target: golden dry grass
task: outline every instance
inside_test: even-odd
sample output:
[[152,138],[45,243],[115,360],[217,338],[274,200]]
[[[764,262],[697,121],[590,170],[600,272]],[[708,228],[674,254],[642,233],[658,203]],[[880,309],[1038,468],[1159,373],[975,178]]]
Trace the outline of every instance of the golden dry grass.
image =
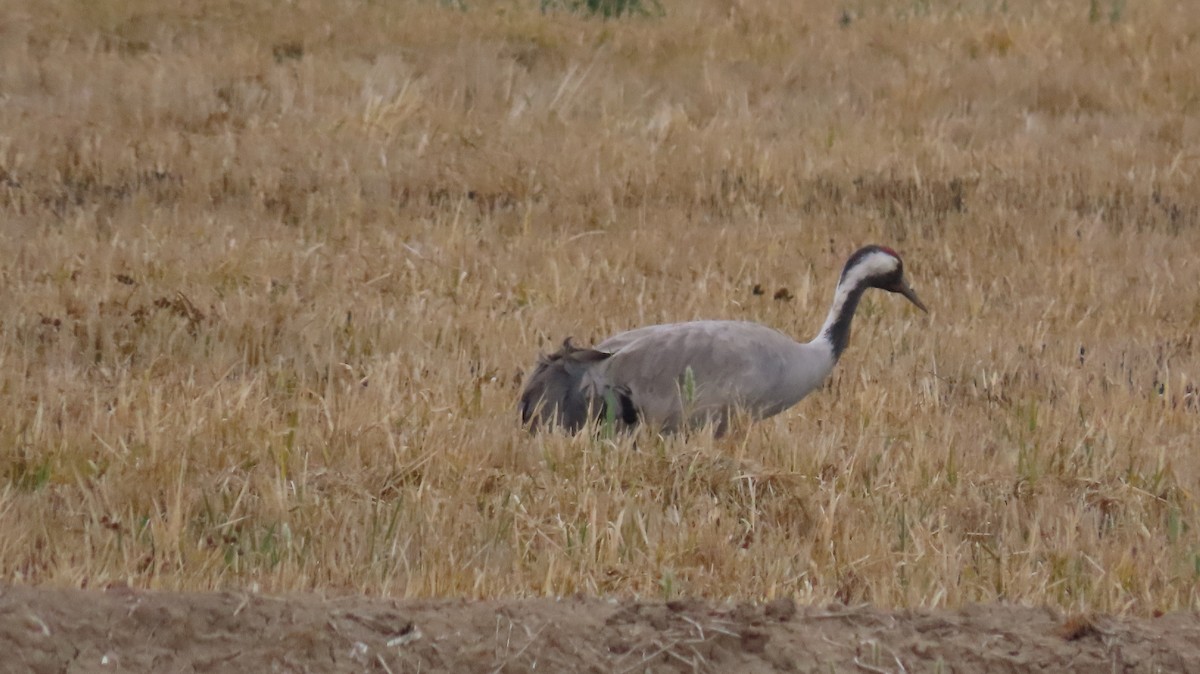
[[[536,2],[468,2],[464,12],[429,2],[287,3],[13,0],[0,27],[0,477],[0,578],[53,585],[351,591],[413,597],[591,593],[799,598],[918,607],[1005,600],[1089,610],[1151,612],[1199,604],[1200,392],[1200,193],[1200,16],[1183,2],[1100,3],[988,2],[851,2],[843,8],[812,0],[670,2],[664,18],[605,21],[536,10]],[[826,389],[734,439],[527,436],[513,411],[523,369],[568,334],[583,342],[650,322],[719,317],[762,321],[805,339],[819,326],[844,256],[867,241],[897,246],[931,315],[877,292],[861,308],[850,347]]]

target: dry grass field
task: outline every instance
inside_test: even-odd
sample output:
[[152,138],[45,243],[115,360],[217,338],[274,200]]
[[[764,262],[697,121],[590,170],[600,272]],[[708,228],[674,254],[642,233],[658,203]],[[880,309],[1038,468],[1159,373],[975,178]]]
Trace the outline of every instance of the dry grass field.
[[[519,598],[568,595],[867,603],[883,608],[949,608],[994,601],[1136,615],[1200,607],[1200,14],[1183,1],[1130,2],[713,0],[664,3],[664,15],[604,20],[531,2],[202,2],[7,0],[0,24],[0,571],[4,583],[65,587],[351,593],[398,598]],[[844,257],[871,241],[898,248],[929,315],[886,293],[867,294],[846,353],[827,386],[784,414],[726,438],[527,435],[514,410],[522,379],[537,356],[570,335],[582,344],[643,324],[710,317],[761,321],[806,340],[821,326]]]

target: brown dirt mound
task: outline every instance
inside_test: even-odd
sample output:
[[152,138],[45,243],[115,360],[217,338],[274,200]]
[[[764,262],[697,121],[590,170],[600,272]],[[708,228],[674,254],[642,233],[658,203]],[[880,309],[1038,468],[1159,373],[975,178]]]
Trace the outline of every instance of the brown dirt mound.
[[1200,671],[1200,616],[1180,612],[1156,618],[1063,617],[1050,610],[997,605],[974,606],[954,611],[886,611],[868,607],[797,607],[787,599],[764,604],[718,605],[700,601],[646,602],[586,598],[489,601],[406,601],[358,598],[276,597],[237,593],[183,594],[114,590],[108,592],[12,587],[0,590],[0,643],[3,671],[58,672],[122,671],[143,672],[273,671],[282,672],[516,672],[535,671],[646,672],[730,671],[747,672],[859,672]]

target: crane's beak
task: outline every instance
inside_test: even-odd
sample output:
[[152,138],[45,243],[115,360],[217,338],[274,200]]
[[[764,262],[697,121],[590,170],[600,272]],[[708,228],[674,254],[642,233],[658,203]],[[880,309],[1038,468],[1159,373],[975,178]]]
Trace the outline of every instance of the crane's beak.
[[916,306],[924,312],[929,313],[926,307],[909,284],[906,279],[901,279],[899,287],[896,291],[900,293]]

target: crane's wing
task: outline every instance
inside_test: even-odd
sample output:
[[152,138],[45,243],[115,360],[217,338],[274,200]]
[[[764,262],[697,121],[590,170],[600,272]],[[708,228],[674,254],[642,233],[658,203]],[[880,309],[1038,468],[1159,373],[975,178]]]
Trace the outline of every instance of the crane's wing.
[[796,402],[822,381],[832,367],[831,358],[770,328],[754,323],[730,321],[700,321],[647,327],[619,334],[600,343],[595,349],[613,354],[590,372],[584,383],[592,390],[617,389],[625,391],[643,419],[668,430],[712,420],[722,424],[740,407],[761,418],[775,414]]

